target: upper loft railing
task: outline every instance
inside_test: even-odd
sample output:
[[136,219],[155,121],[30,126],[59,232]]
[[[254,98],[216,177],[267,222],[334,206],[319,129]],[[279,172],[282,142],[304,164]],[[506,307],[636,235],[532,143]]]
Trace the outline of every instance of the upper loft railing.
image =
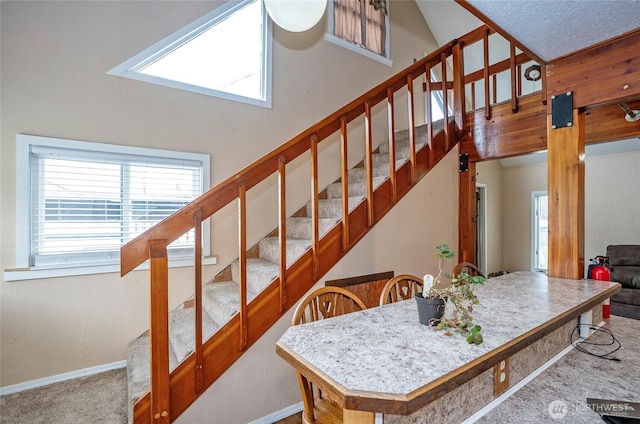
[[[143,422],[171,422],[211,383],[211,375],[203,372],[213,343],[202,340],[202,223],[209,218],[213,228],[217,213],[233,202],[237,202],[240,302],[237,325],[226,325],[219,331],[234,332],[239,345],[224,347],[241,353],[267,329],[251,329],[249,317],[263,309],[267,300],[277,301],[277,305],[271,307],[279,317],[291,306],[291,298],[287,293],[292,279],[287,262],[286,241],[287,191],[295,178],[287,178],[291,164],[304,154],[308,154],[312,224],[311,275],[314,282],[320,278],[319,186],[322,179],[333,172],[320,170],[321,147],[336,143],[340,158],[339,175],[342,187],[342,217],[340,232],[342,253],[346,253],[361,237],[352,235],[348,197],[349,169],[354,163],[352,151],[364,151],[366,174],[365,224],[368,229],[380,218],[376,210],[379,205],[374,201],[373,152],[382,141],[389,143],[389,208],[401,197],[395,158],[396,127],[408,129],[410,150],[409,165],[409,180],[412,185],[425,168],[429,169],[439,160],[439,152],[448,152],[467,132],[465,118],[467,108],[475,109],[478,97],[484,105],[486,118],[490,120],[492,104],[503,100],[500,88],[503,73],[509,74],[510,90],[508,97],[514,112],[518,110],[518,95],[522,93],[522,77],[521,66],[530,60],[511,46],[509,57],[492,64],[489,60],[489,38],[494,32],[487,27],[482,27],[441,47],[322,120],[218,185],[121,248],[121,274],[125,275],[147,260],[150,264],[151,299],[150,304],[151,374],[150,391],[144,399],[147,405],[136,416]],[[247,300],[247,262],[248,254],[247,195],[249,191],[275,175],[278,237],[280,244],[279,275],[276,280],[278,295]],[[168,308],[168,286],[169,282],[167,246],[191,229],[195,229],[194,284],[195,330],[196,338],[194,351],[187,359],[190,363],[169,373]],[[443,147],[434,145],[434,132],[432,92],[439,96],[446,119],[443,128]],[[484,66],[465,75],[463,51],[480,45]],[[424,123],[427,133],[427,166],[418,164],[415,127]],[[182,389],[177,400],[173,387],[187,368],[193,373],[193,399],[186,399]],[[423,88],[424,99],[417,99],[415,86]],[[361,136],[353,137],[353,130],[362,130]],[[452,134],[449,123],[452,117],[455,130]],[[405,106],[398,108],[399,100],[406,100]],[[482,83],[483,90],[476,90],[476,85]]]

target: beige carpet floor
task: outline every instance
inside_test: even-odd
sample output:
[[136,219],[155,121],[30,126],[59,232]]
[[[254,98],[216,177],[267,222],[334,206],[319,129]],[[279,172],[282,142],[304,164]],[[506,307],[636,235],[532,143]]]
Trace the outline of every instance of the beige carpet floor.
[[118,369],[94,375],[71,380],[0,397],[0,424],[86,424],[100,423],[107,424],[127,424],[127,382],[126,369]]

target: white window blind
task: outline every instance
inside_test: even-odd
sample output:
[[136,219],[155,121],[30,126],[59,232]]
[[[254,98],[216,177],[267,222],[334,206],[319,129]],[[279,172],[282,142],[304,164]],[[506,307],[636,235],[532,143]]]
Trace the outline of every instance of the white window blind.
[[[109,152],[108,145],[66,140],[67,144],[76,146],[65,147],[30,143],[28,148],[30,176],[29,191],[29,263],[29,267],[85,265],[89,263],[117,263],[121,246],[184,206],[203,192],[204,162],[201,157],[207,155],[197,155],[191,160],[183,154],[170,157],[171,152],[140,149],[133,153],[126,153],[127,147],[116,146]],[[170,259],[193,254],[194,241],[193,231],[184,235],[169,246]],[[100,150],[90,150],[95,146],[100,146]]]

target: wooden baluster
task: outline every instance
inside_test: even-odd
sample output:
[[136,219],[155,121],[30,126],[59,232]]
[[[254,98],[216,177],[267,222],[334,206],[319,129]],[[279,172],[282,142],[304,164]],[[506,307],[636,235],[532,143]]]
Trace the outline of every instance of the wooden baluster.
[[373,193],[373,179],[372,134],[371,107],[369,103],[365,101],[365,152],[366,180],[367,202],[367,224],[370,228],[374,222]]
[[348,250],[350,243],[349,227],[348,194],[348,173],[349,169],[348,158],[348,144],[347,121],[346,117],[342,116],[340,119],[341,155],[341,176],[342,198],[342,247],[343,251]]
[[280,305],[279,312],[282,313],[286,310],[287,304],[286,283],[285,285],[287,263],[286,242],[286,233],[287,229],[286,222],[287,217],[286,206],[286,161],[284,156],[280,156],[278,159],[278,179],[279,201],[279,254],[280,258],[279,269],[279,277]]
[[489,121],[491,118],[490,94],[490,90],[489,83],[490,85],[489,72],[489,38],[488,40],[490,30],[486,29],[483,40],[484,62],[483,74],[484,82],[485,111],[485,118]]
[[546,65],[542,64],[541,67],[541,74],[542,78],[541,89],[542,103],[546,105],[548,100],[547,97],[547,86],[546,69]]
[[449,129],[448,110],[448,101],[447,78],[447,67],[446,54],[442,52],[441,57],[442,86],[442,97],[443,109],[444,121],[443,123],[444,127],[445,147],[445,151],[449,151],[450,139]]
[[243,182],[239,184],[238,190],[239,233],[239,267],[240,299],[240,309],[239,313],[240,321],[240,349],[244,350],[247,346],[248,341],[247,330],[247,275],[246,230],[246,184]]
[[493,74],[492,79],[493,84],[492,88],[493,94],[493,103],[496,104],[497,102],[497,74]]
[[396,175],[395,158],[395,126],[394,93],[391,88],[387,89],[388,122],[389,138],[388,142],[389,148],[389,165],[391,193],[391,197],[392,203],[395,203],[397,198],[397,192],[396,183],[397,179]]
[[466,114],[465,91],[464,64],[464,56],[461,43],[457,43],[453,49],[453,79],[454,109],[455,121],[459,130],[465,133],[467,132],[466,125]]
[[521,65],[517,65],[517,95],[520,96],[522,95],[522,67]]
[[511,89],[511,104],[512,112],[514,113],[518,112],[519,107],[518,104],[517,84],[516,54],[515,45],[510,44],[510,67]]
[[194,298],[195,318],[195,345],[194,349],[195,355],[195,387],[196,393],[200,393],[204,389],[203,370],[203,350],[202,315],[203,309],[202,294],[202,214],[199,209],[194,215],[194,228],[195,232],[194,245],[195,290]]
[[416,180],[416,164],[417,160],[416,156],[415,135],[415,118],[413,84],[413,80],[410,74],[407,77],[407,87],[408,109],[408,128],[409,140],[411,172],[411,179],[412,185]]
[[169,423],[170,401],[169,353],[168,296],[168,260],[165,240],[149,240],[150,275],[150,316],[151,327],[150,332],[151,380],[150,385],[151,403],[150,407],[152,422],[157,423]]
[[476,95],[475,90],[476,90],[475,86],[475,82],[472,82],[471,85],[471,107],[474,112],[476,108]]
[[428,150],[428,165],[429,169],[431,169],[435,160],[433,138],[433,127],[432,110],[431,65],[427,64],[425,67],[426,77],[425,81],[426,95],[426,102],[425,106],[426,110],[427,134]]
[[310,148],[311,158],[310,162],[311,174],[311,200],[312,230],[312,253],[314,273],[314,278],[319,278],[319,257],[320,253],[319,240],[319,213],[318,190],[318,139],[316,135],[310,136]]

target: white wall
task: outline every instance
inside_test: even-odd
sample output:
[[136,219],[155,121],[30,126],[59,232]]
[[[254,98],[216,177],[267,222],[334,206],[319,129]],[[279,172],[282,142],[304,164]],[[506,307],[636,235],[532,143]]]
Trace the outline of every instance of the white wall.
[[[107,1],[103,2],[7,1],[1,2],[1,144],[0,265],[4,271],[15,267],[16,215],[26,212],[15,209],[15,135],[21,133],[116,144],[209,153],[212,160],[211,183],[215,185],[408,65],[425,51],[433,51],[437,46],[414,2],[394,2],[390,7],[392,68],[323,41],[326,19],[309,33],[293,34],[275,27],[273,108],[265,109],[107,75],[109,69],[220,5],[222,1]],[[148,273],[137,270],[121,279],[118,273],[0,283],[1,385],[6,386],[125,359],[126,345],[148,328]],[[455,246],[457,226],[457,177],[455,161],[450,158],[435,171],[444,173],[444,180],[429,178],[435,186],[424,185],[408,196],[420,206],[409,206],[407,211],[395,209],[330,274],[329,278],[394,269],[421,274],[428,267],[433,247],[444,240]],[[274,342],[289,322],[287,316],[212,389],[228,393],[234,400],[245,398],[244,391],[253,393],[247,408],[230,408],[245,415],[229,418],[229,422],[254,419],[299,401],[291,371],[274,353]],[[213,276],[237,257],[237,232],[234,208],[227,208],[213,224],[212,252],[220,262],[205,272]],[[171,269],[170,304],[177,305],[192,293],[190,268]],[[288,193],[288,207],[297,209],[308,197],[308,168],[297,163],[290,164],[292,179],[304,174]],[[252,241],[274,228],[271,214],[249,213]],[[273,204],[270,188],[249,193],[251,205]],[[322,147],[322,162],[335,167],[336,147]],[[418,236],[408,229],[406,218],[422,226]],[[214,416],[226,416],[228,403],[217,404]],[[291,386],[276,392],[284,378]],[[398,128],[402,128],[403,112],[397,113]],[[338,176],[321,175],[324,182]],[[384,134],[384,129],[376,125],[375,132]],[[383,107],[375,115],[387,114]]]
[[[586,156],[585,164],[585,277],[589,259],[599,255],[604,255],[608,244],[640,244],[640,193],[637,186],[640,181],[640,167],[636,166],[640,158],[640,151],[636,150],[631,152]],[[531,266],[531,191],[547,191],[547,162],[541,162],[524,165],[501,167],[502,203],[501,207],[502,221],[502,265],[507,271],[529,270]],[[499,161],[478,164],[478,182],[486,182],[487,164],[492,163],[492,170]],[[489,183],[488,188],[493,186]]]
[[502,227],[503,216],[502,203],[502,168],[499,161],[487,161],[477,163],[476,168],[477,177],[476,178],[477,183],[486,185],[485,191],[486,213],[485,217],[487,229],[486,237],[487,247],[486,253],[487,265],[487,274],[501,270],[503,270]]

